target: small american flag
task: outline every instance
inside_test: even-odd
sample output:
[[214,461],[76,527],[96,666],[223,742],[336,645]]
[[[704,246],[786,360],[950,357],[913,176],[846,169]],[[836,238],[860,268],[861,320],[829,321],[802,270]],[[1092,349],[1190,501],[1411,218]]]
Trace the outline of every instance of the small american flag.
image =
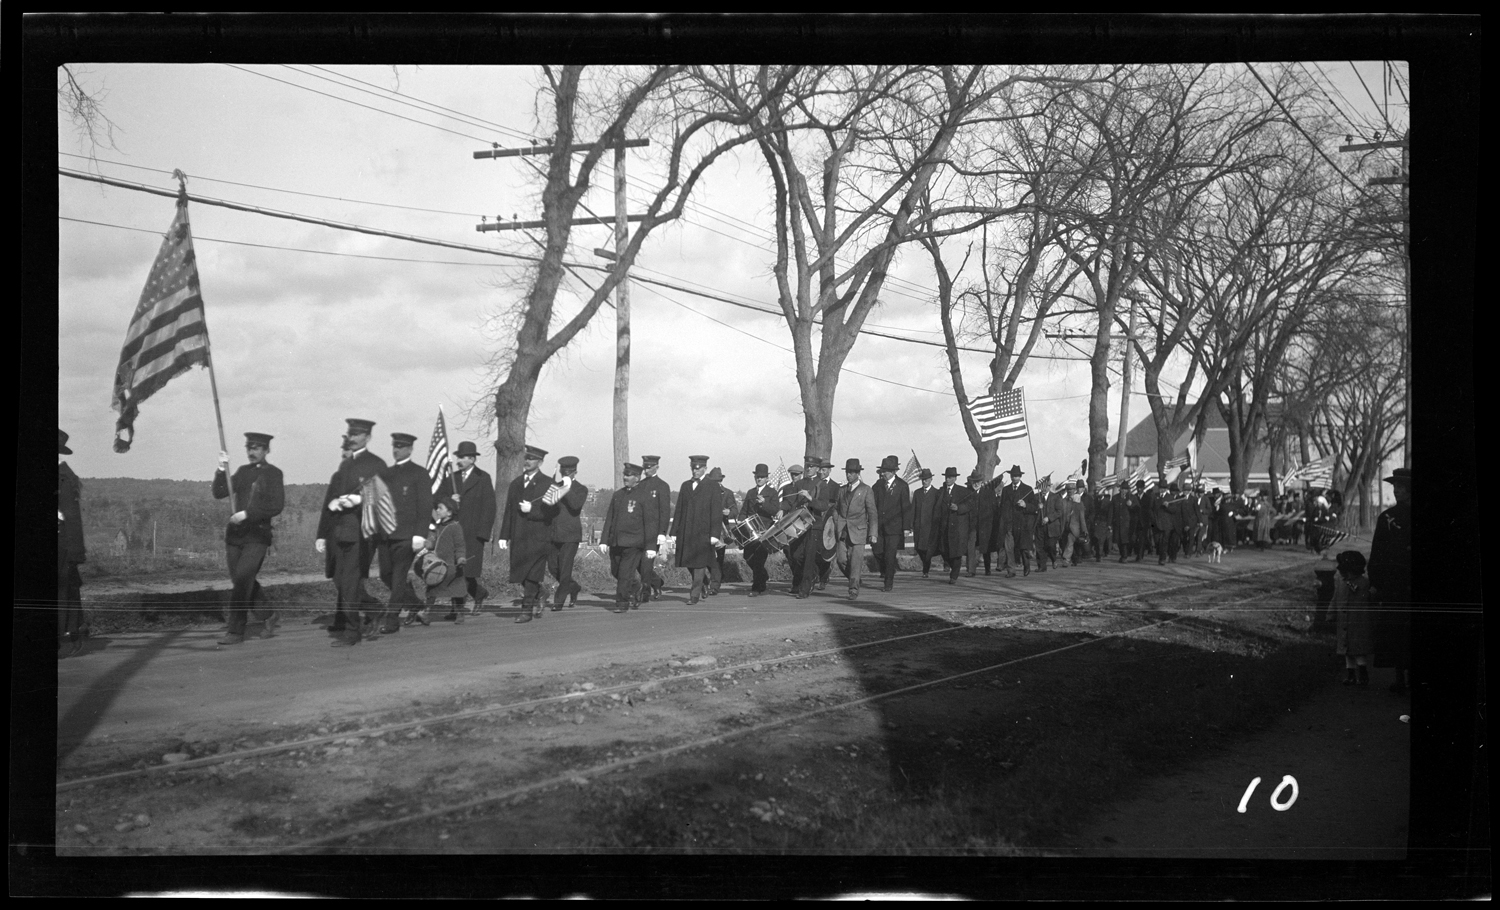
[[909,485],[913,485],[918,483],[921,469],[921,466],[913,449],[911,458],[908,462],[903,473],[902,479]]
[[128,452],[133,441],[134,423],[140,404],[174,378],[195,365],[207,365],[211,356],[184,189],[178,198],[176,214],[160,248],[130,322],[116,372],[111,406],[118,412],[114,450],[118,453]]
[[1020,387],[994,395],[987,395],[972,399],[969,405],[969,411],[979,431],[981,441],[1021,438],[1028,434],[1022,391]]
[[435,495],[443,484],[452,477],[452,465],[450,460],[444,416],[440,407],[426,462],[426,469],[432,484],[432,493]]
[[362,499],[361,530],[365,538],[375,537],[377,531],[388,534],[394,532],[397,525],[395,507],[389,488],[378,474],[372,476],[363,486],[361,493]]
[[790,482],[790,475],[787,471],[784,463],[784,459],[779,459],[778,467],[768,481],[773,489],[779,490],[788,483]]

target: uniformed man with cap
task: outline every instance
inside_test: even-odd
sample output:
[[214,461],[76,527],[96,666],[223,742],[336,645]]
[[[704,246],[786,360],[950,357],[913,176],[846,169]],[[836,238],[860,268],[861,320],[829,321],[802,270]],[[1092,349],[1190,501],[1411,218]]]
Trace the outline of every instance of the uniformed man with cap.
[[523,456],[523,472],[509,484],[505,510],[498,539],[498,548],[510,551],[509,582],[523,585],[522,609],[515,622],[527,622],[543,615],[543,586],[553,550],[548,508],[544,501],[553,481],[539,470],[541,463],[547,452],[528,443]]
[[[739,511],[740,522],[754,517],[762,520],[768,527],[781,516],[781,506],[779,492],[770,485],[768,465],[761,463],[754,466],[754,486],[746,492]],[[770,546],[764,541],[756,540],[745,544],[743,550],[745,559],[751,570],[752,582],[749,597],[762,596],[766,591],[769,575],[765,567],[771,551]]]
[[367,536],[363,528],[362,509],[365,484],[386,469],[385,461],[368,450],[368,442],[375,422],[362,419],[348,419],[346,436],[350,445],[350,457],[342,461],[332,478],[325,494],[316,543],[319,553],[333,549],[333,578],[337,594],[335,617],[330,631],[337,635],[334,646],[357,645],[362,639],[379,637],[379,631],[372,623],[367,630],[360,614],[364,599],[363,580],[368,576],[374,553],[374,544],[381,534],[378,530]]
[[661,529],[657,512],[650,507],[651,501],[641,490],[642,466],[626,462],[622,474],[622,488],[615,491],[605,515],[601,536],[602,549],[610,556],[611,572],[618,581],[613,612],[621,613],[638,608],[641,592],[646,584],[646,567],[657,556],[656,541]]
[[692,578],[688,604],[696,604],[705,592],[711,567],[715,561],[714,549],[719,545],[722,525],[720,486],[707,478],[707,456],[690,456],[691,478],[683,483],[679,490],[672,524],[677,547],[674,565],[689,569]]
[[421,609],[423,601],[416,593],[409,578],[409,572],[416,555],[425,545],[433,509],[432,481],[425,467],[411,459],[416,438],[412,433],[391,433],[393,463],[382,475],[391,496],[396,516],[396,527],[382,542],[378,550],[380,575],[389,592],[387,607],[382,617],[381,631],[386,634],[400,631],[402,612]]
[[819,544],[816,555],[818,574],[814,589],[820,591],[825,589],[835,563],[837,543],[832,532],[827,530],[827,525],[831,524],[833,508],[838,496],[841,485],[832,478],[833,464],[827,458],[818,457],[819,478],[829,504],[829,510],[818,527],[820,531]]
[[233,587],[228,610],[228,629],[219,644],[243,643],[248,613],[254,607],[257,619],[263,622],[261,638],[271,638],[279,621],[279,612],[254,605],[264,602],[263,592],[256,578],[272,540],[271,520],[284,509],[283,474],[266,461],[272,436],[261,433],[245,433],[247,464],[236,470],[232,479],[227,474],[228,452],[220,452],[212,487],[213,496],[218,500],[232,496],[233,513],[229,518],[225,533],[226,557]]
[[897,475],[901,464],[896,455],[888,455],[878,468],[879,478],[873,486],[879,522],[878,536],[873,546],[874,557],[882,575],[882,591],[892,591],[897,564],[897,554],[904,548],[906,531],[911,529],[913,517],[910,491],[905,481]]
[[[658,476],[660,455],[644,455],[641,461],[642,477],[638,485],[649,508],[656,512],[656,525],[659,529],[655,548],[659,553],[665,546],[667,536],[671,534],[672,509],[671,504],[671,491],[668,483]],[[664,580],[656,570],[653,558],[646,565],[647,585],[641,596],[641,601],[646,602],[653,598],[660,598]]]
[[572,578],[576,555],[582,540],[582,528],[581,513],[587,501],[588,488],[575,479],[579,460],[576,456],[564,456],[558,459],[558,471],[551,488],[544,498],[548,506],[553,548],[550,569],[557,583],[552,606],[553,611],[561,610],[565,603],[570,607],[575,606],[582,587]]
[[[459,509],[457,519],[463,530],[465,541],[465,558],[463,573],[467,592],[473,603],[469,610],[470,616],[481,610],[489,592],[482,583],[482,575],[486,546],[494,533],[496,506],[495,483],[489,474],[477,466],[478,448],[472,441],[461,441],[454,453],[455,469],[439,488],[436,495],[449,495],[457,502]],[[451,619],[462,623],[464,612],[456,609]]]
[[791,484],[781,501],[783,509],[789,512],[799,508],[806,508],[814,519],[809,529],[790,543],[785,550],[792,572],[792,593],[799,599],[805,599],[811,594],[818,573],[817,554],[822,544],[822,532],[823,520],[832,504],[828,489],[822,483],[818,467],[820,459],[809,453],[805,459],[807,466],[806,475]]

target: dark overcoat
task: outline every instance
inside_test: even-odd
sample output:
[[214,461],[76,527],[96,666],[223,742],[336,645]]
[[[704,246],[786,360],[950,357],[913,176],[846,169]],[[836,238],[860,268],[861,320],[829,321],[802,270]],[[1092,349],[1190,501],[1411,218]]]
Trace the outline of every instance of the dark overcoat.
[[1020,483],[1006,486],[1002,492],[1000,500],[1001,522],[1002,528],[1008,528],[1012,536],[1015,547],[1025,551],[1035,550],[1034,531],[1039,505],[1035,492],[1028,484]]
[[[459,509],[456,519],[464,530],[465,542],[468,550],[466,577],[479,579],[482,570],[486,544],[494,534],[496,511],[495,485],[489,474],[476,466],[462,477],[455,471],[439,489],[439,495],[452,495],[456,489]],[[509,499],[510,509],[514,508],[515,499]],[[512,553],[512,566],[516,558]]]
[[451,518],[429,532],[426,547],[445,562],[449,568],[448,576],[440,584],[427,588],[426,593],[437,601],[465,598],[468,594],[466,582],[466,535],[461,525]]
[[998,502],[994,487],[988,483],[984,483],[974,493],[973,524],[978,552],[982,554],[997,550],[1001,545],[1001,537],[997,534],[998,516]]
[[1038,532],[1050,539],[1061,539],[1064,528],[1065,510],[1062,497],[1054,490],[1050,490],[1045,493],[1038,494],[1041,504],[1038,517]]
[[82,524],[81,501],[82,483],[67,463],[60,463],[58,477],[58,510],[62,517],[59,526],[59,573],[65,572],[68,564],[80,564],[86,561],[85,539]]
[[889,487],[884,479],[879,479],[872,485],[879,518],[879,528],[878,535],[881,540],[895,540],[895,550],[905,549],[905,532],[913,527],[913,505],[908,485],[900,477],[894,477]]
[[911,494],[911,527],[913,531],[913,545],[915,549],[927,553],[935,552],[936,533],[934,525],[935,506],[939,491],[937,487],[919,488]]
[[936,552],[946,559],[959,559],[968,553],[968,540],[975,503],[975,493],[967,487],[955,484],[951,489],[945,486],[939,490],[934,513],[934,525],[936,533]]
[[[535,567],[538,562],[545,563],[552,553],[550,510],[541,502],[552,483],[551,478],[537,470],[528,481],[524,474],[513,479],[508,488],[505,513],[502,518],[499,539],[510,541],[510,568],[508,578],[511,583],[524,583],[529,578],[535,579]],[[523,500],[533,503],[531,512],[521,512],[520,505]],[[460,502],[461,516],[465,505]],[[466,527],[466,537],[472,540]]]
[[409,542],[415,536],[426,537],[432,525],[432,481],[424,467],[410,459],[387,468],[384,476],[395,509],[397,521],[396,528],[390,535],[395,540]]
[[705,479],[698,481],[696,491],[692,480],[685,481],[678,492],[677,504],[672,525],[677,547],[675,559],[675,566],[692,569],[705,569],[716,564],[716,555],[709,538],[722,536],[722,491],[719,483]]
[[1138,525],[1140,502],[1134,491],[1126,491],[1110,499],[1111,520],[1113,535],[1124,544],[1131,541]]
[[663,536],[673,533],[671,523],[673,515],[671,504],[671,493],[669,485],[658,476],[642,477],[636,488],[641,491],[642,500],[656,515],[656,525],[659,529],[658,534]]
[[583,540],[581,513],[587,501],[588,489],[575,479],[560,499],[549,508],[552,541],[558,543],[577,543]]
[[1410,503],[1398,503],[1381,513],[1377,520],[1371,543],[1367,570],[1374,599],[1381,606],[1375,631],[1376,666],[1406,666],[1410,661],[1412,538],[1411,534],[1412,512]]
[[[351,494],[362,495],[365,483],[373,477],[384,472],[387,466],[384,460],[365,449],[350,458],[343,460],[331,479],[325,494],[317,537],[333,543],[357,543],[364,539],[361,526],[362,508],[358,506],[336,512],[330,511],[327,506],[338,497]],[[374,538],[382,537],[383,533],[377,529]]]
[[1236,511],[1233,499],[1227,495],[1218,500],[1215,510],[1214,540],[1221,544],[1226,549],[1233,548],[1237,542],[1237,532]]

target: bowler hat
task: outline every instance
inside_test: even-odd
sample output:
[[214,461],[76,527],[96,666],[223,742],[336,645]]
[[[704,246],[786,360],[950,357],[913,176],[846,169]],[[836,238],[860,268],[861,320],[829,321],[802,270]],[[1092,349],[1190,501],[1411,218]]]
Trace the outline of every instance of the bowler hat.
[[417,437],[411,434],[405,433],[392,433],[391,436],[393,446],[410,447],[415,443]]
[[1410,483],[1412,472],[1410,468],[1403,467],[1394,469],[1392,476],[1385,477],[1383,482],[1396,483]]
[[59,429],[58,431],[59,443],[59,454],[74,454],[67,445],[69,434]]
[[352,419],[346,419],[349,434],[361,433],[365,434],[369,434],[373,429],[375,422],[363,419]]
[[1014,479],[1022,477],[1024,473],[1019,465],[1013,465],[1007,473]]
[[705,479],[716,482],[722,481],[723,475],[719,467],[716,466],[710,470]]
[[753,476],[757,478],[768,477],[769,473],[768,467],[765,463],[760,463],[755,466]]
[[883,460],[878,470],[887,471],[895,471],[899,470],[900,463],[898,457],[894,455],[888,455]]
[[576,470],[579,460],[577,456],[564,456],[557,459],[558,468],[566,470]]
[[534,445],[526,444],[524,454],[525,458],[530,459],[541,460],[547,455],[547,451],[540,448]]
[[467,456],[476,457],[480,454],[475,444],[471,441],[466,440],[459,443],[457,447],[454,451],[454,456]]
[[845,472],[858,472],[862,471],[862,466],[858,458],[851,458],[846,461]]
[[944,477],[958,477],[958,472],[956,468],[957,467],[950,467],[946,468],[944,472]]
[[268,446],[273,437],[269,434],[250,432],[245,432],[246,448],[253,446]]

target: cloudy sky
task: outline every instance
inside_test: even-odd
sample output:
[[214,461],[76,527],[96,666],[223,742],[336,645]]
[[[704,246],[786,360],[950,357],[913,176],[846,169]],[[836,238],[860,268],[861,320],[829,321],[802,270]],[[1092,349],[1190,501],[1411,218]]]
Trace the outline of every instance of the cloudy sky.
[[[171,190],[173,169],[187,173],[189,193],[268,209],[493,249],[526,251],[528,240],[516,233],[476,233],[481,217],[537,217],[533,173],[520,159],[474,160],[477,149],[525,144],[537,134],[535,67],[83,64],[73,68],[114,124],[114,147],[91,148],[64,117],[57,130],[58,167]],[[486,326],[517,297],[521,269],[504,259],[371,236],[195,203],[190,211],[226,435],[236,464],[246,430],[274,434],[272,459],[293,483],[322,483],[334,467],[345,417],[376,420],[375,449],[387,455],[390,431],[430,436],[440,406],[448,418],[451,444],[474,439],[492,467],[492,435],[470,412],[485,393],[485,361],[502,343]],[[207,371],[180,376],[142,405],[131,452],[113,453],[112,379],[127,325],[174,209],[172,199],[59,175],[58,424],[72,435],[70,464],[83,477],[210,479],[219,446]],[[660,455],[668,481],[685,479],[689,454],[708,454],[737,489],[747,486],[755,462],[801,461],[803,425],[787,328],[780,319],[684,293],[634,285],[630,452]],[[860,458],[869,470],[888,453],[966,472],[973,464],[940,348],[868,336],[859,341],[839,383],[832,459]],[[773,307],[769,186],[754,155],[716,164],[683,222],[658,231],[645,246],[634,273]],[[579,455],[583,482],[612,486],[613,310],[608,309],[543,373],[527,437],[552,455]],[[1065,475],[1086,455],[1088,375],[1084,361],[1036,359],[1023,378],[1033,436],[1000,444],[1000,462]],[[939,339],[925,254],[905,251],[869,324],[913,338]],[[1381,63],[1323,63],[1332,105],[1369,120],[1385,97]],[[609,227],[574,229],[575,260],[593,262],[592,247],[612,245]],[[984,381],[986,356],[964,355],[969,389]],[[597,189],[587,204],[600,214],[614,211],[611,192]],[[1406,123],[1406,101],[1391,88],[1390,112]],[[1138,377],[1130,422],[1147,416]],[[558,308],[571,315],[580,301],[564,295]],[[644,177],[632,193],[633,206],[645,198]]]

